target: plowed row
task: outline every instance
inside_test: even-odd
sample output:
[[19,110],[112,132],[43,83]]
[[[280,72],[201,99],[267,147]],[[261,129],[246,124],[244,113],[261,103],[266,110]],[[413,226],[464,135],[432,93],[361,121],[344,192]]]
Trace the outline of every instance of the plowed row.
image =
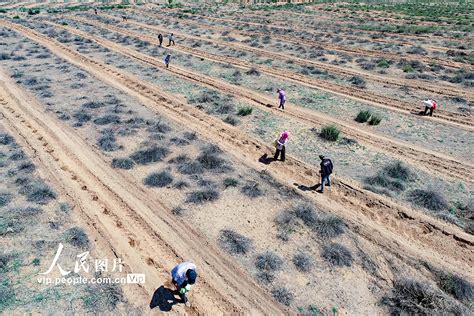
[[[355,75],[363,77],[371,81],[385,84],[389,84],[398,87],[406,86],[414,89],[442,95],[453,96],[458,96],[462,95],[474,98],[474,94],[465,89],[447,86],[434,86],[420,81],[404,80],[403,82],[397,79],[381,76],[367,72],[343,67],[313,60],[299,58],[294,56],[280,53],[269,52],[263,49],[251,47],[246,45],[215,40],[205,39],[216,44],[250,52],[267,57],[283,60],[292,60],[295,64],[304,65],[313,65],[321,69],[326,70],[339,75]],[[255,35],[261,36],[265,35],[260,32],[240,31],[236,32],[235,29],[204,25],[201,23],[190,20],[177,19],[167,17],[170,21],[182,24],[192,25],[200,28],[204,27],[208,29],[222,32],[231,31],[237,34],[250,36]],[[296,44],[303,44],[306,40],[299,40],[295,41],[293,37],[277,36],[288,42]],[[313,41],[306,44],[312,47],[319,46],[325,48],[325,43]],[[160,17],[157,15],[144,12],[140,12],[141,15],[156,19]],[[191,36],[187,34],[180,33],[180,36],[186,37],[191,39],[200,40],[200,38]],[[373,52],[377,54],[386,54],[381,52]],[[326,48],[328,49],[335,50],[334,48]],[[166,30],[169,32],[172,30]],[[111,18],[111,16],[106,17]]]
[[419,166],[430,172],[434,171],[447,178],[454,177],[470,182],[474,182],[473,176],[470,171],[474,166],[465,163],[448,156],[384,137],[371,132],[362,130],[357,126],[335,119],[323,114],[296,106],[290,106],[288,110],[284,112],[269,108],[267,105],[273,102],[264,95],[242,87],[230,84],[224,81],[200,74],[188,71],[175,65],[169,70],[163,67],[162,61],[155,58],[118,44],[98,36],[93,36],[75,28],[54,23],[47,24],[66,30],[71,33],[95,42],[107,48],[146,64],[172,72],[182,78],[217,89],[227,94],[231,94],[254,104],[262,110],[284,117],[292,118],[311,125],[321,126],[329,122],[338,124],[346,135],[375,150],[387,153],[395,156],[400,160],[408,160],[412,164]]
[[[417,115],[413,104],[382,95],[378,95],[370,93],[351,87],[339,85],[335,83],[317,79],[273,67],[253,64],[236,58],[214,54],[199,50],[194,48],[183,46],[175,46],[171,49],[184,53],[188,53],[212,61],[232,65],[239,68],[248,70],[254,68],[261,72],[284,80],[291,81],[313,88],[329,92],[380,107],[409,115]],[[449,112],[442,110],[438,110],[436,117],[426,118],[435,121],[440,122],[468,130],[473,130],[474,123],[472,118],[469,114]],[[126,35],[140,38],[154,44],[158,45],[158,41],[153,37],[145,34],[127,30],[123,28],[109,25],[83,18],[75,17],[71,17],[71,19],[98,27],[108,29]],[[149,26],[142,23],[134,22],[128,22],[144,28],[157,31],[166,32],[167,30],[153,26]]]
[[[445,224],[420,213],[396,204],[382,197],[363,190],[345,179],[337,179],[333,191],[329,196],[317,196],[308,192],[303,193],[317,205],[345,219],[351,228],[364,238],[411,263],[420,260],[427,260],[438,266],[463,274],[473,261],[473,241],[471,236],[450,225]],[[163,92],[156,86],[124,73],[113,67],[105,65],[84,56],[28,28],[1,21],[0,24],[8,27],[47,47],[55,54],[84,69],[101,80],[136,97],[152,110],[163,114],[169,118],[186,126],[214,142],[220,144],[225,151],[234,156],[236,160],[257,170],[262,169],[257,160],[262,152],[271,149],[247,135],[242,138],[242,132],[219,121],[190,106],[184,104],[173,96]],[[269,172],[278,180],[291,187],[295,181],[302,183],[312,183],[317,174],[317,170],[294,158],[289,158],[284,168],[270,167]],[[136,198],[136,203],[144,203],[140,198]],[[235,284],[236,280],[228,280],[231,284]],[[210,262],[219,259],[214,257]],[[175,223],[179,226],[185,224]]]

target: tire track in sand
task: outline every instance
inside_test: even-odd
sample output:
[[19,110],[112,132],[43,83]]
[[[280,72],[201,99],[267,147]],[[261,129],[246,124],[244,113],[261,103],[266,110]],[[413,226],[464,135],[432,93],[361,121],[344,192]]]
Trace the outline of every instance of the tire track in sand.
[[147,65],[153,66],[172,73],[186,80],[206,85],[245,100],[257,106],[262,110],[287,118],[291,118],[312,125],[321,126],[329,122],[337,124],[346,135],[369,147],[373,150],[390,154],[417,167],[421,168],[428,172],[434,172],[448,179],[453,177],[469,182],[474,182],[473,165],[462,162],[454,158],[407,143],[376,134],[372,132],[363,130],[359,127],[318,112],[288,103],[289,107],[284,112],[267,107],[274,101],[266,96],[248,89],[228,83],[224,81],[189,71],[174,65],[168,69],[164,67],[162,61],[158,59],[101,37],[97,35],[95,36],[72,27],[50,22],[44,22],[49,25],[66,30],[72,34],[83,37],[107,48],[136,60]]
[[[232,65],[238,68],[249,70],[253,68],[261,72],[283,80],[293,82],[323,91],[355,100],[371,105],[407,115],[418,115],[418,113],[414,108],[413,104],[385,96],[366,92],[352,87],[339,85],[335,83],[318,79],[295,73],[281,70],[277,68],[254,64],[231,57],[218,55],[183,46],[173,46],[168,48],[183,53],[187,53],[212,61]],[[436,117],[424,117],[427,119],[446,124],[470,131],[474,131],[474,122],[471,114],[457,113],[441,110],[437,110]],[[145,40],[151,43],[158,44],[158,41],[154,37],[140,33],[83,18],[73,17],[69,17],[70,19],[127,35]],[[145,25],[141,25],[142,27],[155,30],[158,28]],[[160,27],[158,30],[163,31]]]
[[[467,273],[472,278],[469,268],[474,260],[474,237],[464,232],[460,228],[440,221],[418,211],[407,208],[383,197],[361,189],[355,183],[336,177],[332,192],[323,196],[308,192],[300,192],[316,205],[344,219],[351,229],[357,234],[411,264],[424,260],[438,267],[464,275]],[[204,138],[216,143],[236,160],[256,170],[262,170],[262,165],[257,161],[263,151],[270,152],[271,148],[245,135],[241,131],[203,113],[193,107],[187,106],[174,96],[162,92],[157,86],[150,84],[110,66],[105,65],[84,56],[37,32],[22,26],[3,21],[0,25],[4,25],[45,46],[55,54],[78,66],[106,83],[123,91],[137,98],[150,109],[165,116],[179,124],[183,124],[198,133]],[[278,166],[268,167],[267,172],[280,182],[289,186],[296,185],[295,181],[302,183],[313,183],[318,174],[318,170],[290,156],[285,163],[285,169]]]

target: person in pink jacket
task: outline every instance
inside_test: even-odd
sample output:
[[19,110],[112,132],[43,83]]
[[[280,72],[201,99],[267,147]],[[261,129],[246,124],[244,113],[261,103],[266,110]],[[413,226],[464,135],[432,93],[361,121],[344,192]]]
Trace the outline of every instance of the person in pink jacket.
[[285,161],[285,146],[289,138],[289,132],[287,131],[283,131],[285,132],[282,132],[275,142],[276,151],[274,155],[274,160],[277,160],[281,153],[281,161]]

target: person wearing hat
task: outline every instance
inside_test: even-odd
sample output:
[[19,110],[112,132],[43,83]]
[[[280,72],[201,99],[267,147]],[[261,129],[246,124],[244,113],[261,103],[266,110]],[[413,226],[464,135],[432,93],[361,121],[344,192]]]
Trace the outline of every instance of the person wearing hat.
[[273,160],[274,158],[275,162],[281,154],[281,161],[285,161],[286,157],[285,156],[285,146],[289,138],[289,132],[287,131],[285,131],[280,134],[280,135],[274,142],[276,149]]
[[190,262],[182,262],[174,267],[171,271],[172,282],[176,287],[178,293],[183,303],[187,304],[187,294],[191,289],[192,285],[194,285],[196,281],[197,275],[197,269],[195,264]]
[[330,176],[332,173],[333,169],[333,165],[331,160],[323,155],[319,155],[319,157],[321,161],[320,165],[321,169],[320,171],[321,177],[321,188],[318,192],[322,193],[324,192],[324,188],[325,182],[329,187],[330,185]]

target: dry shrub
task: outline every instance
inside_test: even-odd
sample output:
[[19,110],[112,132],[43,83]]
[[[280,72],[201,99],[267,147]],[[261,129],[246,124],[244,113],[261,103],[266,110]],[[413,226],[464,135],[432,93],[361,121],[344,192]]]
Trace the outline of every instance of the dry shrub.
[[247,254],[251,247],[252,243],[250,239],[232,230],[224,229],[226,230],[221,230],[218,240],[220,246],[229,253],[235,255],[240,254],[238,255],[243,255]]

